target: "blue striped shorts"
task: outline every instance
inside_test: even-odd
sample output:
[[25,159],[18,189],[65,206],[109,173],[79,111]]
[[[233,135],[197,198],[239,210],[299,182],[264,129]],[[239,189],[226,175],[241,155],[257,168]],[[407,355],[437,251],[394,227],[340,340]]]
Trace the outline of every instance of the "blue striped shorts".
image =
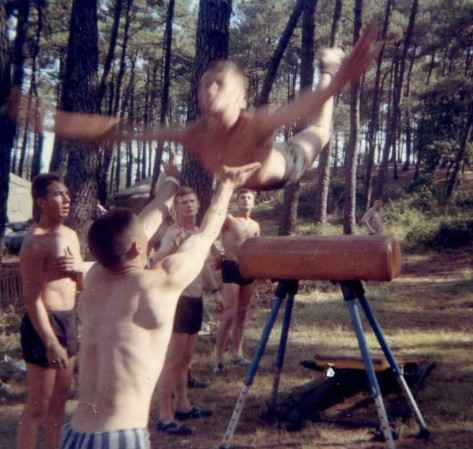
[[69,424],[65,424],[61,429],[60,446],[61,449],[150,449],[149,433],[147,429],[128,429],[105,432],[91,432],[93,433],[75,431]]

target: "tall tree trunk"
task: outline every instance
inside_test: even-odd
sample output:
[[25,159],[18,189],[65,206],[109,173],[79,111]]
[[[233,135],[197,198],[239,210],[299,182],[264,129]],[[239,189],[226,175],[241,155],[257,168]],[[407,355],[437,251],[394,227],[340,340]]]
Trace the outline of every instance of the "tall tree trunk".
[[[170,0],[169,2],[166,20],[164,47],[163,81],[161,97],[160,124],[165,124],[168,110],[169,100],[170,76],[171,60],[172,40],[173,26],[174,8],[175,4],[174,0]],[[150,196],[153,197],[161,166],[164,147],[164,143],[160,141],[156,152],[151,185]]]
[[[413,33],[418,6],[418,0],[413,0],[409,21],[404,38],[402,53],[398,75],[395,79],[393,102],[393,111],[390,125],[388,123],[385,147],[391,148],[395,139],[395,136],[399,121],[401,105],[401,101],[403,94],[405,68],[407,60],[407,55]],[[376,196],[380,198],[382,196],[384,188],[384,180],[387,170],[387,162],[383,161],[379,170],[375,188]]]
[[[39,96],[37,79],[38,77],[38,72],[37,63],[40,46],[41,35],[43,26],[43,10],[42,12],[43,5],[39,2],[37,5],[38,20],[36,36],[33,43],[31,77],[32,93],[35,99],[35,110],[40,111],[41,100]],[[43,150],[44,134],[42,128],[41,116],[38,113],[35,117],[35,143],[33,147],[33,153],[31,171],[31,178],[33,178],[41,172],[41,165]]]
[[[189,122],[196,119],[198,115],[197,90],[199,80],[211,61],[215,59],[226,59],[228,55],[229,35],[229,27],[232,4],[232,0],[200,0],[196,38],[196,52],[191,80],[191,85],[188,102],[189,106],[187,118]],[[206,173],[200,163],[186,153],[184,159],[181,176],[183,184],[190,186],[197,192],[201,206],[199,220],[210,204],[212,192],[212,177]]]
[[[96,94],[97,94],[98,46],[97,11],[97,0],[74,0],[72,9],[62,96],[60,108],[66,111],[89,113],[98,113]],[[75,142],[63,140],[69,155],[67,167],[66,183],[71,193],[71,210],[68,222],[77,230],[83,253],[87,250],[86,233],[92,217],[97,192],[96,171],[98,164],[98,154],[96,146],[83,142]]]
[[[350,134],[347,152],[345,162],[345,180],[344,205],[343,228],[344,234],[353,234],[356,227],[356,159],[359,136],[360,92],[360,87],[359,82],[352,82],[350,88]],[[355,0],[354,17],[354,36],[353,43],[357,41],[361,33],[362,23],[363,0]]]
[[465,126],[465,130],[463,136],[459,149],[456,155],[455,161],[452,173],[449,179],[446,187],[445,196],[445,200],[448,201],[452,198],[457,182],[459,173],[465,157],[466,151],[468,145],[471,141],[473,130],[473,103],[469,103],[467,121]]
[[[327,219],[328,200],[331,174],[331,168],[333,148],[333,138],[334,134],[332,129],[331,137],[329,142],[322,152],[319,157],[319,165],[316,192],[314,222],[325,227]],[[334,47],[338,45],[338,38],[343,5],[342,0],[336,0],[333,18],[329,46]]]
[[[411,106],[409,100],[405,109],[405,133],[406,137],[405,142],[406,151],[405,156],[405,160],[401,170],[406,171],[410,168],[410,164],[412,149],[412,129]],[[411,87],[411,83],[414,63],[416,56],[416,51],[413,51],[411,57],[408,70],[406,84],[405,96],[408,98],[410,97]]]
[[[64,176],[66,172],[68,155],[66,146],[61,138],[55,136],[51,158],[49,167],[49,171],[58,173]],[[65,70],[67,49],[61,48],[60,51],[60,59],[57,88],[57,104],[61,104],[61,100],[63,93],[63,84],[65,77]]]
[[[303,6],[301,58],[300,69],[300,88],[303,89],[308,87],[312,87],[313,82],[314,64],[314,41],[316,0],[305,0]],[[284,207],[280,219],[279,230],[278,235],[289,235],[294,234],[297,220],[297,211],[300,192],[300,181],[284,189]]]
[[[128,43],[130,35],[130,28],[132,19],[131,15],[131,11],[133,3],[133,0],[126,0],[126,7],[123,40],[118,73],[114,89],[114,93],[113,116],[117,116],[121,110],[121,116],[123,116],[124,106],[120,104],[123,102],[122,89],[123,80],[125,75],[126,67],[126,60],[128,48]],[[120,189],[122,166],[122,158],[121,143],[117,141],[116,148],[116,155],[117,153],[116,164],[115,191]]]
[[[13,59],[13,86],[17,86],[21,89],[23,84],[24,74],[25,51],[27,47],[27,29],[30,6],[30,0],[26,0],[22,2],[18,2],[15,6],[17,10],[16,36],[12,55]],[[18,173],[21,178],[23,175],[27,148],[26,144],[28,138],[27,133],[28,128],[25,126],[24,136],[22,144],[20,156],[18,164]],[[30,98],[28,100],[28,113],[25,121],[29,121],[29,113],[32,107],[32,102]],[[16,153],[14,161],[16,166]],[[18,128],[16,124],[16,129]]]
[[287,23],[285,28],[279,40],[276,48],[268,64],[265,77],[257,103],[257,105],[263,105],[268,103],[270,94],[281,60],[293,34],[304,8],[306,8],[306,0],[297,0],[297,1]]
[[114,114],[117,114],[120,109],[120,102],[122,99],[121,91],[126,68],[126,59],[128,47],[130,24],[131,26],[131,11],[133,0],[127,0],[127,6],[125,16],[124,34],[122,46],[122,51],[120,56],[120,60],[119,69],[117,77],[115,91]]
[[121,13],[123,5],[123,0],[115,0],[114,15],[114,19],[110,35],[109,45],[105,61],[103,70],[98,89],[97,97],[98,105],[98,109],[101,110],[101,104],[105,94],[108,80],[108,76],[111,69],[115,51],[118,36],[118,32],[120,21]]
[[[368,152],[366,160],[366,164],[364,180],[364,189],[363,202],[362,206],[363,210],[367,210],[371,202],[373,175],[376,147],[376,136],[379,126],[379,111],[382,88],[382,63],[384,51],[384,46],[383,46],[377,59],[376,66],[376,71],[372,104],[371,109],[371,113],[368,130],[367,146]],[[381,40],[386,41],[389,24],[393,7],[393,0],[388,0],[386,5]]]
[[[97,93],[97,109],[102,112],[102,105],[109,83],[109,77],[114,57],[118,37],[118,33],[120,22],[121,13],[123,8],[123,0],[115,0],[114,12],[113,14],[114,18],[110,35],[110,40]],[[111,159],[111,154],[114,146],[110,143],[105,143],[99,150],[100,152],[99,165],[97,169],[97,197],[102,204],[107,204],[108,198],[108,192],[107,181],[109,176]],[[112,109],[108,107],[108,114],[112,114]]]
[[6,11],[6,7],[4,3],[0,3],[0,137],[0,235],[0,254],[3,254],[3,240],[6,222],[7,222],[7,204],[9,189],[11,153],[16,130],[16,125],[7,112],[7,105],[11,91],[12,83],[10,70],[11,70],[9,41],[8,38],[8,19]]

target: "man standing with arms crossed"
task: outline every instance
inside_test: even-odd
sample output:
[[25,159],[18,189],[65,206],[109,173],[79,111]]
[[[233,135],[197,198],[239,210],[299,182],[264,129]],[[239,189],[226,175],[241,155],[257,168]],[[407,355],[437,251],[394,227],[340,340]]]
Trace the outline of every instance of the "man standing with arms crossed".
[[21,341],[23,354],[27,367],[28,398],[20,419],[17,435],[17,449],[36,449],[39,426],[44,424],[45,444],[46,449],[57,449],[59,442],[59,432],[64,420],[65,404],[68,398],[76,354],[78,350],[77,329],[77,321],[75,307],[76,293],[80,288],[84,270],[77,233],[62,223],[68,216],[70,208],[70,196],[62,178],[54,173],[39,174],[33,181],[32,188],[33,201],[39,210],[39,220],[25,237],[20,254],[20,264],[26,312],[21,324]]
[[149,240],[159,227],[163,217],[163,203],[171,198],[179,183],[175,177],[169,176],[152,202],[137,216],[127,209],[115,208],[98,218],[91,227],[88,239],[91,252],[98,261],[89,271],[84,283],[79,309],[83,332],[81,341],[78,406],[69,425],[63,428],[61,449],[92,448],[125,449],[146,449],[150,448],[147,428],[151,398],[162,369],[171,334],[177,301],[182,292],[202,270],[212,243],[220,231],[233,190],[243,184],[259,167],[258,163],[239,168],[224,168],[219,172],[221,183],[197,233],[190,236],[173,255],[164,258],[151,269],[146,269]]
[[237,193],[237,213],[233,216],[228,213],[221,232],[221,238],[225,256],[222,262],[222,294],[224,302],[223,311],[217,332],[216,349],[216,364],[213,371],[216,376],[225,374],[223,361],[225,347],[231,328],[233,337],[232,348],[232,365],[237,366],[248,365],[249,361],[244,357],[242,346],[245,321],[250,304],[254,286],[253,279],[246,279],[242,277],[238,267],[238,257],[241,246],[247,238],[260,236],[260,228],[258,223],[249,216],[255,204],[255,193],[248,189],[240,189]]

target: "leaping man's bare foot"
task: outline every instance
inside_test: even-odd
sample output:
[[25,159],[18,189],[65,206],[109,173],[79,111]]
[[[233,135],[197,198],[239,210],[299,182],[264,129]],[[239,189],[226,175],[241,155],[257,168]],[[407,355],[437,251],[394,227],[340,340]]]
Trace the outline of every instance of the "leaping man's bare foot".
[[341,48],[335,47],[333,48],[324,48],[320,49],[317,53],[317,57],[319,61],[319,65],[321,73],[327,73],[333,76],[338,70],[345,56],[344,52]]

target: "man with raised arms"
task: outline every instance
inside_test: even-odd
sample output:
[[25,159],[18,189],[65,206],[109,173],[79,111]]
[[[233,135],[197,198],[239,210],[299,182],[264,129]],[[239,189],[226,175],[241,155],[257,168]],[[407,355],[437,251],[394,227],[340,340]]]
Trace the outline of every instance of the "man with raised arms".
[[[203,320],[203,291],[205,286],[213,293],[217,307],[221,305],[222,301],[216,279],[210,264],[206,261],[201,272],[184,290],[180,296],[177,304],[172,333],[163,368],[158,382],[157,391],[159,414],[158,429],[172,435],[182,436],[191,434],[192,430],[188,427],[182,425],[178,422],[182,420],[206,418],[211,415],[211,411],[199,408],[192,405],[188,396],[188,384],[189,370],[198,336]],[[196,222],[199,206],[197,195],[193,189],[183,185],[176,193],[174,197],[174,209],[176,216],[176,222],[168,228],[163,237],[159,249],[156,253],[154,259],[155,263],[176,252],[183,243],[192,235],[199,232]],[[176,400],[175,412],[173,410],[173,399],[174,395]]]
[[[56,133],[69,138],[98,140],[105,139],[134,139],[172,141],[182,144],[185,150],[198,160],[209,173],[215,173],[221,165],[238,166],[256,161],[261,163],[261,167],[246,183],[246,187],[257,189],[276,189],[297,182],[305,171],[312,164],[329,140],[334,98],[345,85],[360,78],[376,57],[381,47],[380,43],[373,45],[378,31],[372,25],[364,31],[348,57],[342,62],[343,52],[339,49],[324,49],[319,53],[320,79],[318,88],[314,91],[307,89],[274,113],[266,107],[260,107],[253,111],[244,111],[246,104],[245,79],[234,63],[227,61],[214,61],[201,78],[198,88],[198,100],[202,117],[186,127],[152,127],[146,128],[119,126],[116,118],[61,112],[56,113]],[[274,143],[273,134],[282,127],[294,125],[304,129],[286,143]]]
[[63,427],[61,448],[66,449],[89,448],[129,449],[150,448],[147,429],[151,398],[162,369],[171,334],[176,305],[181,293],[201,271],[211,246],[218,234],[225,218],[228,204],[234,189],[242,184],[260,167],[257,163],[240,168],[223,167],[219,174],[221,183],[204,218],[199,232],[189,237],[175,253],[157,263],[153,269],[146,269],[148,241],[160,225],[164,208],[163,203],[169,201],[177,189],[178,181],[171,174],[153,200],[138,216],[123,208],[115,208],[98,218],[90,228],[88,238],[90,249],[97,262],[88,272],[80,300],[79,313],[82,325],[82,334],[79,369],[79,394],[78,405],[70,423]]

